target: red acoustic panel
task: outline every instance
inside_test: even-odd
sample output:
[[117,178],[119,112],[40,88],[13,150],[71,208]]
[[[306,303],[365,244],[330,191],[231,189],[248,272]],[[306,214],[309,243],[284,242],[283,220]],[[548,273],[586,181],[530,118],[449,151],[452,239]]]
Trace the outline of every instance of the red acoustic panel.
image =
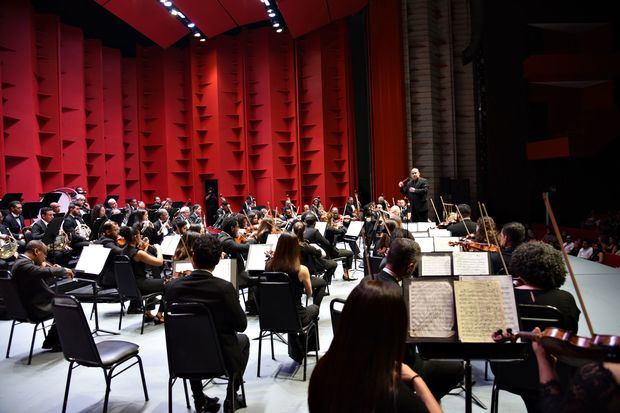
[[238,25],[244,25],[268,19],[263,4],[258,0],[219,0],[219,2],[228,12],[236,23]]
[[280,0],[277,3],[288,28],[293,37],[298,37],[304,34],[312,31],[322,26],[327,24],[331,21],[328,6],[325,0]]
[[191,20],[195,23],[206,36],[211,37],[237,27],[237,25],[225,8],[222,6],[218,0],[175,0],[174,4]]
[[98,3],[163,48],[167,48],[188,34],[188,29],[173,16],[156,0],[97,0]]
[[139,143],[138,94],[136,62],[135,58],[124,58],[122,60],[122,105],[124,171],[126,190],[126,197],[140,197],[140,176]]

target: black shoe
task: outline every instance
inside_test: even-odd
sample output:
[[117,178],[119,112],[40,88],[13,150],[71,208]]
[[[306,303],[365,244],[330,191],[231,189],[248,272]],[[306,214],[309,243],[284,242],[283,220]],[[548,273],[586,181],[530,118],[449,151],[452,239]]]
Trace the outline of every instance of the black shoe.
[[136,307],[132,307],[130,306],[127,310],[127,314],[142,314],[143,312],[140,308]]
[[60,343],[56,340],[51,340],[47,337],[42,344],[42,348],[45,349],[52,350],[53,352],[57,352],[62,351]]
[[215,397],[212,398],[205,395],[203,400],[196,401],[198,400],[194,399],[194,403],[195,409],[197,413],[203,413],[207,412],[212,413],[219,411],[220,407],[219,398]]
[[[236,410],[247,407],[243,399],[242,395],[238,394],[235,394],[235,410]],[[227,398],[224,402],[224,412],[227,413],[233,413],[231,400]]]

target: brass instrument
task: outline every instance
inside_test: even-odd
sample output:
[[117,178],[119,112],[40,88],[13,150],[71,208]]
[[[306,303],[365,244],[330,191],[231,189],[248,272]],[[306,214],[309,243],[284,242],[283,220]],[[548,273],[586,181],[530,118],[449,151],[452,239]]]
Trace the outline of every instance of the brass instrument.
[[51,245],[50,243],[49,250],[52,251],[59,251],[63,252],[71,249],[70,244],[70,239],[67,233],[61,228],[60,228],[59,232]]
[[5,260],[10,258],[14,256],[17,251],[18,247],[18,243],[9,230],[8,239],[0,239],[0,259]]
[[82,223],[78,223],[75,229],[75,234],[86,239],[90,239],[91,233],[91,228],[87,225]]

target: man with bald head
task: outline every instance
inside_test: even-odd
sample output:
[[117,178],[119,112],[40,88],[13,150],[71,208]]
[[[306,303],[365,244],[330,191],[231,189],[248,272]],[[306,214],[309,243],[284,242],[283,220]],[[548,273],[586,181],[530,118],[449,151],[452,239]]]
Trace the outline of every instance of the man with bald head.
[[410,173],[410,177],[408,181],[403,181],[399,182],[400,192],[407,197],[411,205],[411,222],[424,222],[428,221],[428,210],[427,197],[429,189],[428,180],[421,177],[420,172],[417,168],[413,168]]

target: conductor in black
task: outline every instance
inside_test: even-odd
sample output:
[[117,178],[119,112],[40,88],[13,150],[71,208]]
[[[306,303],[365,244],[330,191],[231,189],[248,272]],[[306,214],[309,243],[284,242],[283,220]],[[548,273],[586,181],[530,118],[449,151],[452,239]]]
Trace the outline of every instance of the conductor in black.
[[410,176],[408,180],[399,182],[400,192],[407,197],[411,205],[411,222],[424,222],[428,221],[428,207],[427,198],[429,187],[428,180],[420,176],[420,172],[417,168],[413,168],[410,173]]

